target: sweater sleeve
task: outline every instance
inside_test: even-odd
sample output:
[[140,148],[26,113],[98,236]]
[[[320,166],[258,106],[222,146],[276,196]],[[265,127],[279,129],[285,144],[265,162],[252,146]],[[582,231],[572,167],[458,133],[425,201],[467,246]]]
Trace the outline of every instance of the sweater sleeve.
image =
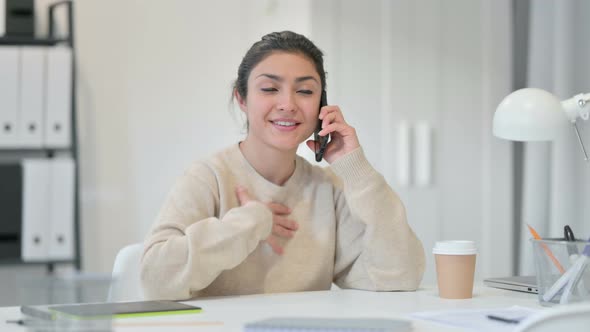
[[270,233],[272,225],[272,212],[261,202],[250,202],[243,206],[231,209],[221,218],[215,218],[219,203],[219,192],[213,172],[205,165],[200,165],[186,173],[179,179],[169,194],[151,231],[144,243],[144,250],[141,262],[141,284],[147,299],[185,300],[191,298],[195,292],[205,288],[215,280],[222,271],[231,269],[240,264]]
[[334,281],[339,287],[378,291],[409,290],[417,289],[421,281],[425,266],[425,258],[423,246],[407,222],[405,209],[401,201],[382,176],[370,164],[365,157],[362,148],[358,149],[342,157],[330,166],[336,176],[335,180],[337,223],[335,268],[334,273]]

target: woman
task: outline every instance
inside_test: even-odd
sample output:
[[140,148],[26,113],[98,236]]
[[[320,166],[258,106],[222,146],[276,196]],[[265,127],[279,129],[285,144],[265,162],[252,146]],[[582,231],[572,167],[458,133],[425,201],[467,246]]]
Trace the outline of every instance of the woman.
[[[326,86],[322,52],[304,36],[288,31],[267,34],[250,48],[240,64],[233,94],[248,121],[248,136],[241,142],[219,152],[207,160],[193,163],[177,182],[168,197],[145,243],[141,273],[142,285],[147,298],[181,300],[203,296],[322,290],[330,289],[333,282],[340,287],[379,291],[398,290],[415,290],[420,283],[424,269],[424,252],[421,244],[407,223],[403,204],[384,179],[368,162],[360,145],[354,128],[346,123],[338,106],[330,105],[319,108],[320,97]],[[320,136],[331,135],[323,157],[331,166],[323,169],[296,155],[297,146],[309,138],[320,119],[321,125]],[[306,145],[315,152],[315,140],[307,140]]]

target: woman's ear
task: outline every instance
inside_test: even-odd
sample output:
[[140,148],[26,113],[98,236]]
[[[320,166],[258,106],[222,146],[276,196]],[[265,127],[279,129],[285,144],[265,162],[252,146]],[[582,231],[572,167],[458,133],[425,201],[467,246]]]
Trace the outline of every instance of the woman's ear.
[[237,89],[234,89],[234,96],[237,101],[240,108],[243,112],[246,112],[247,108],[246,104],[246,100],[241,96]]

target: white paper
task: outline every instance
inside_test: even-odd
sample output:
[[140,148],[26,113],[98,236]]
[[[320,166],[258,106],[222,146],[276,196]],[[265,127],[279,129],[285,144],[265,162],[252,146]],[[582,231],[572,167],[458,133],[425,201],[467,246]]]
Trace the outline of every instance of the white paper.
[[512,324],[490,319],[486,316],[490,315],[499,316],[504,318],[521,320],[539,311],[538,310],[517,306],[511,306],[513,307],[489,309],[474,309],[472,310],[466,309],[439,311],[418,312],[410,315],[411,318],[415,318],[437,322],[442,324],[485,332],[492,332],[513,331],[518,324]]

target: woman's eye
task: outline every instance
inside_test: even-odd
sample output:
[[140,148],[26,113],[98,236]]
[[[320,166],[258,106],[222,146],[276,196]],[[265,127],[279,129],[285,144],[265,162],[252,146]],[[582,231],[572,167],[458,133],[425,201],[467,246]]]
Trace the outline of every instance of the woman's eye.
[[313,93],[311,90],[300,90],[297,92],[310,95]]
[[279,91],[275,88],[261,88],[261,91],[268,92],[274,92]]

